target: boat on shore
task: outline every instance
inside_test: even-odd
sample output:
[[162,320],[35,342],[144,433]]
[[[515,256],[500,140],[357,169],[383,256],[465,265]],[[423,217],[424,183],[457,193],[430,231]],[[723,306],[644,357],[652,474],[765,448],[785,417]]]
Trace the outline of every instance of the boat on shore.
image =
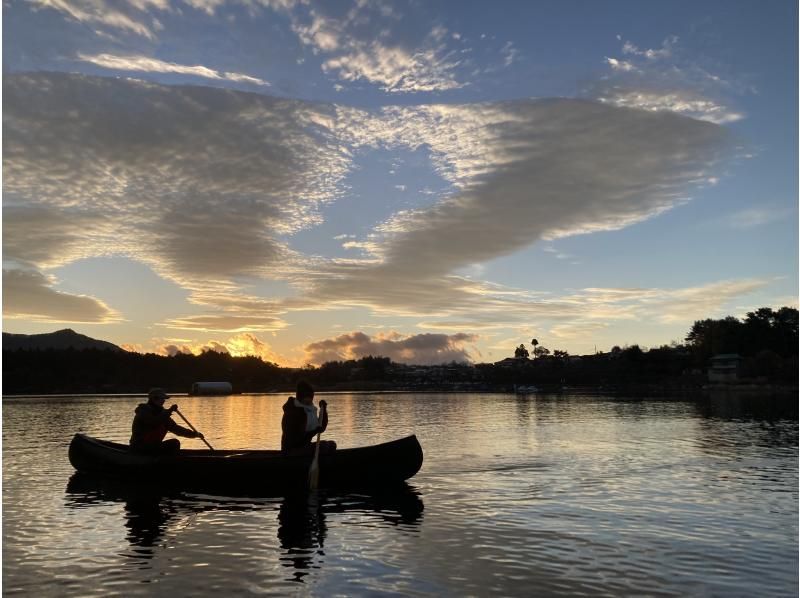
[[[227,450],[183,449],[175,455],[150,455],[131,452],[128,445],[98,439],[79,433],[72,438],[69,449],[69,459],[74,468],[81,473],[113,478],[136,479],[144,483],[191,489],[254,490],[286,488],[303,488],[307,483],[312,455],[285,455],[279,450]],[[338,488],[380,487],[401,483],[415,475],[421,467],[424,453],[415,435],[408,437],[377,445],[336,450],[329,454],[321,454],[319,458],[320,486]]]

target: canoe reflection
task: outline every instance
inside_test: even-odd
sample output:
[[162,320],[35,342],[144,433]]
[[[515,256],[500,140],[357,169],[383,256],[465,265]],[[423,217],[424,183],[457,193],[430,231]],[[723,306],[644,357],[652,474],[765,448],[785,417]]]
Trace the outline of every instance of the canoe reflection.
[[300,581],[313,569],[321,565],[328,528],[327,517],[345,513],[365,517],[381,526],[415,529],[419,525],[424,506],[418,491],[406,483],[390,488],[360,492],[338,493],[331,491],[308,492],[273,496],[214,496],[188,493],[180,490],[129,483],[76,473],[69,480],[66,490],[66,506],[74,508],[88,508],[122,502],[126,538],[137,558],[153,558],[166,532],[174,533],[187,527],[187,519],[208,511],[277,511],[277,537],[281,550],[280,565],[293,569],[291,580]]

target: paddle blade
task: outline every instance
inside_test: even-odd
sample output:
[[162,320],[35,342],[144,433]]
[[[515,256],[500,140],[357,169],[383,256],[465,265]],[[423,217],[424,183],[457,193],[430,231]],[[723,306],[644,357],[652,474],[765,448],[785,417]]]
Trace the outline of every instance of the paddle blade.
[[316,455],[313,461],[309,470],[309,474],[308,478],[309,482],[309,488],[312,490],[317,490],[319,483],[319,462]]
[[309,474],[308,478],[309,482],[309,488],[312,490],[317,490],[319,483],[319,464],[320,442],[320,433],[317,434],[316,445],[313,459],[309,470]]

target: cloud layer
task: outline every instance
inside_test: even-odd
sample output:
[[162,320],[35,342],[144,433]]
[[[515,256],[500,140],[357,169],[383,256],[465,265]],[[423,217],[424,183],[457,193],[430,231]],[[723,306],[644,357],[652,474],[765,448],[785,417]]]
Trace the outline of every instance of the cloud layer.
[[726,132],[715,125],[670,114],[617,108],[587,101],[556,99],[467,106],[433,106],[387,111],[365,136],[374,142],[415,147],[427,145],[441,175],[452,182],[454,191],[430,207],[398,213],[380,225],[371,241],[377,262],[334,264],[319,282],[319,294],[379,309],[395,309],[399,313],[451,315],[460,311],[526,311],[529,298],[453,275],[457,269],[508,255],[541,240],[582,233],[618,229],[646,219],[687,201],[688,186],[706,181],[726,147]]
[[[458,270],[513,253],[539,241],[575,234],[617,229],[647,219],[686,201],[690,187],[707,180],[726,147],[727,133],[716,125],[667,113],[625,109],[582,100],[552,99],[487,104],[392,107],[378,112],[284,100],[244,92],[198,87],[169,87],[136,81],[58,74],[8,75],[4,81],[4,258],[18,267],[43,270],[81,258],[113,253],[141,261],[192,292],[191,300],[208,311],[167,321],[172,328],[239,332],[277,330],[284,326],[283,314],[293,310],[361,306],[383,314],[416,315],[465,323],[514,322],[535,315],[559,318],[575,312],[566,302],[546,301],[533,292],[507,288],[457,275]],[[379,149],[427,149],[433,167],[450,189],[425,207],[388,214],[359,245],[372,252],[364,259],[341,260],[302,255],[292,248],[292,235],[321,223],[321,208],[346,193],[345,178],[358,156]],[[248,280],[283,280],[295,286],[295,296],[279,298],[251,296],[242,291]]]
[[334,199],[347,159],[323,122],[329,118],[324,107],[217,89],[193,87],[170,88],[137,81],[56,74],[11,75],[4,79],[4,260],[44,269],[93,255],[119,254],[150,264],[158,273],[198,292],[207,286],[223,291],[235,276],[264,276],[279,269],[290,253],[278,237],[319,222],[319,205]]

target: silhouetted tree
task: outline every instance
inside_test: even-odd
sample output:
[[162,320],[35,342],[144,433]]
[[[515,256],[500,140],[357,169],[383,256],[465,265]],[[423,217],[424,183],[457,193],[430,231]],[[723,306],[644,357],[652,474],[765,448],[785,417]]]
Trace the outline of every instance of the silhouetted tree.
[[534,355],[537,359],[538,358],[544,357],[550,354],[550,350],[546,348],[543,346],[537,346],[534,350]]

